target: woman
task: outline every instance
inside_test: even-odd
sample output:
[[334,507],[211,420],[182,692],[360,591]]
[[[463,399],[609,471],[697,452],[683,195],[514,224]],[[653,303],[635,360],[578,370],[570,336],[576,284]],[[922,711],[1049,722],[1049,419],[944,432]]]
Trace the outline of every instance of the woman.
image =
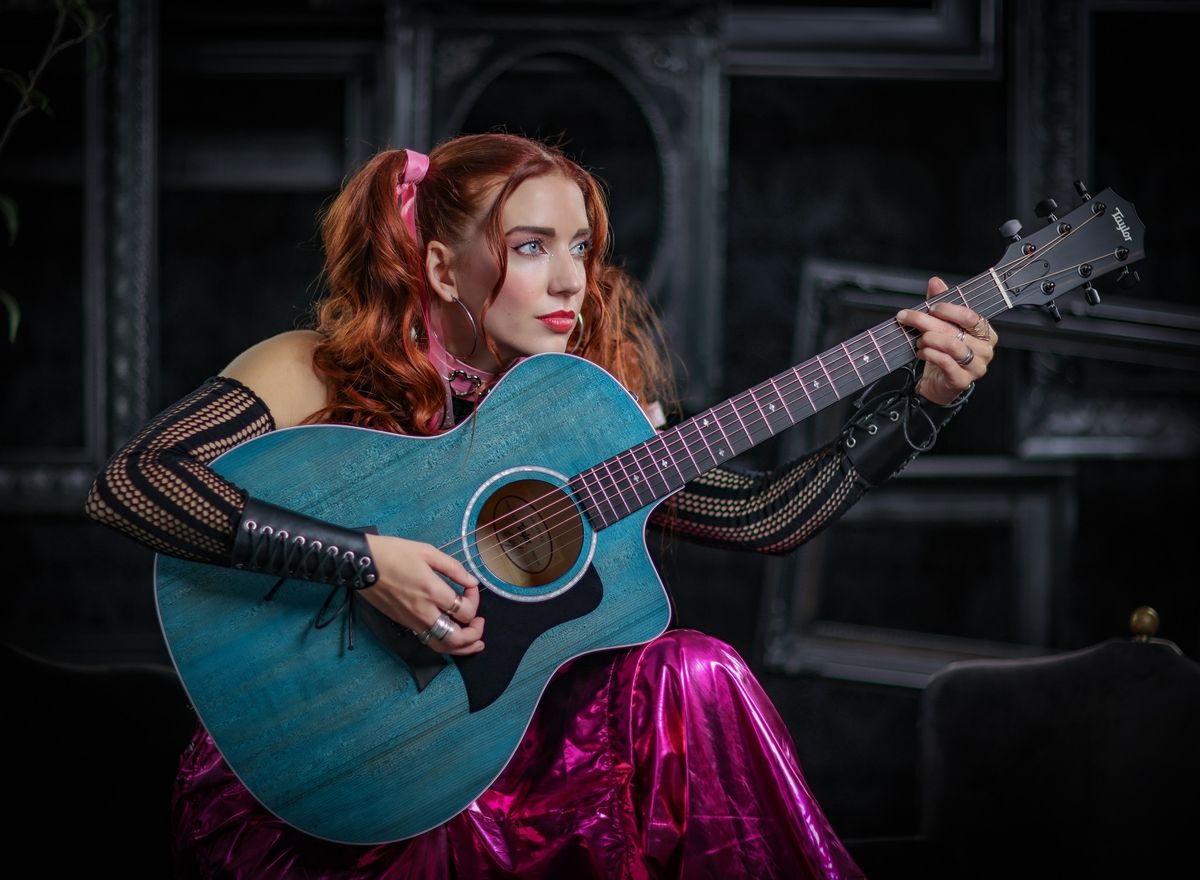
[[[319,306],[315,330],[284,333],[250,348],[201,388],[160,415],[111,461],[89,495],[88,513],[168,555],[323,581],[349,578],[362,597],[438,652],[462,657],[486,650],[486,621],[479,616],[479,582],[461,563],[426,543],[356,532],[254,499],[210,470],[207,463],[242,441],[277,428],[333,421],[418,435],[439,434],[463,419],[505,370],[524,355],[570,351],[609,370],[661,421],[658,401],[671,401],[670,382],[651,311],[625,274],[606,264],[609,225],[601,192],[593,177],[553,148],[516,136],[490,134],[451,139],[427,157],[407,150],[380,153],[351,179],[323,219],[328,295]],[[695,632],[671,631],[646,645],[576,659],[552,680],[515,756],[490,788],[452,820],[408,841],[357,848],[307,837],[266,812],[242,787],[201,727],[183,760],[173,808],[181,869],[201,876],[496,877],[803,876],[841,878],[860,875],[806,787],[786,729],[744,663],[730,648]],[[697,540],[766,552],[786,552],[808,538],[930,444],[991,360],[996,336],[978,314],[943,303],[929,313],[906,310],[897,319],[919,333],[918,354],[925,367],[916,385],[864,404],[838,441],[776,472],[749,476],[721,466],[701,477],[654,514],[654,522]],[[296,559],[264,537],[264,525],[344,550],[334,565]],[[930,295],[946,289],[934,278]]]

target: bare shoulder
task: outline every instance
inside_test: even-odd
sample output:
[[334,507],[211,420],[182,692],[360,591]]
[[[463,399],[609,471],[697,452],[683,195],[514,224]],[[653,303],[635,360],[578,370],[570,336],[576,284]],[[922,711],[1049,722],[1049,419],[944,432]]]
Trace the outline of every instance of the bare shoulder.
[[268,406],[278,428],[295,426],[328,403],[328,391],[325,381],[313,369],[313,352],[321,337],[315,331],[297,330],[283,333],[260,342],[238,355],[220,373],[238,380],[256,392]]

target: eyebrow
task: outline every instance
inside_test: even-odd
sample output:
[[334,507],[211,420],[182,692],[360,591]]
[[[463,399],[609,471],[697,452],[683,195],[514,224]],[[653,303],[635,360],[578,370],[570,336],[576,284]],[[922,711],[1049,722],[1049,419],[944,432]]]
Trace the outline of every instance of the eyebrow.
[[[556,235],[555,229],[548,227],[526,226],[514,226],[505,232],[505,236],[518,232],[537,234],[552,238]],[[576,232],[574,237],[589,235],[591,231],[590,227],[582,227]]]

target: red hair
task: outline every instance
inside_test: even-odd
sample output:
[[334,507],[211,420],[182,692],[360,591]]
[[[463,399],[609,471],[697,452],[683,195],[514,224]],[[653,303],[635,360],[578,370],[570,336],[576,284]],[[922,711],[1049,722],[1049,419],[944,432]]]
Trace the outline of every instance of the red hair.
[[[445,384],[427,356],[425,251],[407,231],[397,205],[397,182],[402,179],[407,157],[402,149],[375,155],[348,182],[322,218],[322,235],[326,256],[324,279],[329,291],[316,308],[316,328],[322,337],[314,352],[314,367],[331,388],[331,403],[308,421],[334,421],[412,434],[436,433],[445,404]],[[673,382],[663,351],[661,325],[639,288],[627,274],[607,262],[610,246],[608,215],[603,192],[595,178],[555,148],[509,133],[460,136],[436,147],[430,155],[429,168],[416,190],[416,225],[420,242],[438,241],[455,246],[463,244],[478,217],[499,269],[499,277],[478,321],[487,348],[501,361],[482,320],[504,283],[508,257],[502,229],[502,210],[508,198],[523,181],[555,172],[578,184],[583,195],[594,244],[586,259],[587,283],[581,311],[586,329],[577,354],[606,369],[641,400],[674,404]]]

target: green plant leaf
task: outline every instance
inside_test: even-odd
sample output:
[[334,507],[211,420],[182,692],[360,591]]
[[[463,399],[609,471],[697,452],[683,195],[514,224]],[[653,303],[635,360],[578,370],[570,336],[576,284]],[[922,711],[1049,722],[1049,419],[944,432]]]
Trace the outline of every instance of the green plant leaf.
[[7,336],[10,344],[14,344],[20,321],[20,309],[16,299],[9,294],[4,290],[0,288],[0,301],[3,305],[7,314],[9,329]]
[[7,195],[0,194],[0,214],[3,218],[5,226],[8,232],[8,242],[11,246],[15,242],[18,230],[18,209],[16,201]]

